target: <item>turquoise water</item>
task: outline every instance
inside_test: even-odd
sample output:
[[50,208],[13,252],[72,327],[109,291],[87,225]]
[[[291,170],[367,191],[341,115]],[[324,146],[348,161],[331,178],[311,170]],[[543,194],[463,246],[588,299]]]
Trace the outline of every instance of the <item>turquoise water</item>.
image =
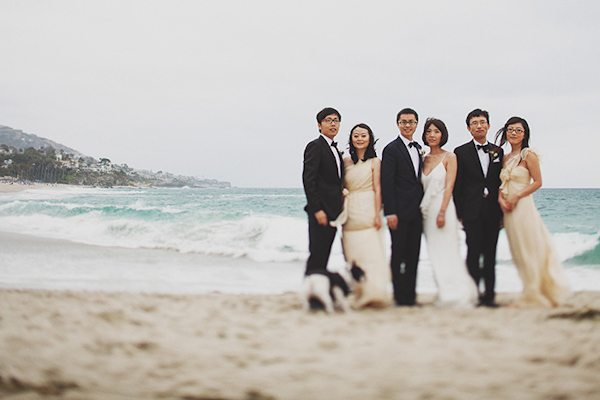
[[[111,253],[111,260],[122,272],[128,268],[127,280],[132,288],[139,287],[135,276],[143,273],[145,279],[159,283],[170,279],[175,282],[189,283],[190,271],[202,271],[201,290],[227,290],[227,279],[236,280],[235,291],[254,291],[258,277],[263,280],[260,291],[294,290],[301,278],[308,247],[306,214],[303,210],[305,199],[303,189],[109,189],[62,187],[45,190],[31,190],[0,195],[0,231],[4,236],[18,234],[38,240],[60,240],[62,244],[85,245],[73,256],[71,246],[59,246],[64,253],[52,251],[43,267],[24,244],[23,251],[11,249],[11,265],[0,265],[0,285],[25,285],[36,276],[36,285],[49,285],[52,277],[62,275],[67,258],[76,258],[91,270],[110,271],[110,278],[102,278],[108,291],[123,280],[107,262],[97,257],[97,249],[122,249]],[[534,194],[537,206],[554,239],[574,287],[579,290],[600,290],[600,218],[598,210],[600,203],[600,189],[542,189]],[[505,235],[501,232],[498,253],[498,284],[500,290],[518,291],[520,283],[512,262]],[[422,250],[418,288],[424,291],[435,291],[425,246]],[[344,266],[344,262],[339,241],[335,242],[330,263],[333,268]],[[84,281],[83,286],[103,287],[75,266]],[[162,261],[156,263],[131,261],[143,253],[145,258],[153,254]],[[228,278],[223,278],[223,272],[228,268],[235,268]],[[172,285],[161,291],[178,291]],[[278,280],[268,283],[270,276],[278,276]],[[155,290],[150,282],[144,290]],[[385,239],[389,245],[389,235],[384,231]],[[233,267],[244,264],[244,270]]]
[[[555,234],[563,248],[564,257],[566,265],[586,265],[593,267],[600,268],[600,245],[592,246],[587,244],[588,240],[593,243],[600,235],[600,189],[542,189],[534,194],[536,203],[543,219],[551,233]],[[573,239],[572,243],[565,243],[569,238]],[[587,242],[580,249],[579,245],[583,242]]]
[[183,252],[228,256],[246,256],[264,261],[291,261],[303,258],[306,245],[305,234],[300,234],[298,238],[293,234],[304,223],[303,192],[298,190],[276,189],[98,189],[65,188],[60,190],[41,191],[37,190],[18,193],[11,198],[4,196],[0,198],[0,230],[95,245],[140,248],[168,249]]

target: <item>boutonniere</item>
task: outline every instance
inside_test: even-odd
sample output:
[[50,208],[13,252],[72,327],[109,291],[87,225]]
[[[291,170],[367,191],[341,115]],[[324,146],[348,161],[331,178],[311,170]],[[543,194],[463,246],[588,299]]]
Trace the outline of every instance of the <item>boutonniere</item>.
[[489,151],[490,156],[491,154],[492,160],[492,161],[497,159],[499,156],[499,154],[496,148],[491,148]]
[[422,156],[423,156],[427,153],[426,152],[425,150],[421,148],[421,149],[418,150],[419,154]]
[[341,152],[340,150],[340,154],[342,157],[345,153],[346,152],[342,150]]

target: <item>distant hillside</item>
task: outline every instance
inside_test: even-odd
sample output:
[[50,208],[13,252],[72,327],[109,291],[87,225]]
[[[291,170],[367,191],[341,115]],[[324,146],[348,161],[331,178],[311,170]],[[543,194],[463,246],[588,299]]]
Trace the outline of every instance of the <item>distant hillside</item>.
[[37,149],[49,147],[53,147],[58,152],[62,150],[67,153],[73,154],[77,158],[85,156],[77,151],[64,145],[60,144],[48,139],[43,138],[33,134],[29,134],[25,133],[20,130],[16,130],[6,126],[0,125],[0,144],[5,144],[20,149],[25,149],[31,147]]
[[106,158],[97,159],[84,155],[73,149],[48,139],[0,125],[0,177],[13,177],[17,180],[37,181],[51,183],[66,183],[76,185],[85,185],[105,187],[124,186],[149,187],[179,187],[214,188],[230,188],[232,184],[211,179],[202,179],[190,176],[182,176],[160,171],[156,173],[151,171],[134,169],[125,164],[119,165],[112,164],[110,160]]

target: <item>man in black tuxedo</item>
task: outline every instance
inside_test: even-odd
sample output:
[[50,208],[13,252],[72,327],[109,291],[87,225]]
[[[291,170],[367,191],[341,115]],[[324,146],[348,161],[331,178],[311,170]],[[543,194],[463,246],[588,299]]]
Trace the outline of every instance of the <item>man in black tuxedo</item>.
[[332,108],[326,108],[317,113],[317,120],[320,133],[319,137],[307,144],[304,154],[303,173],[303,184],[307,200],[305,209],[308,214],[309,226],[309,249],[310,253],[306,267],[306,275],[316,272],[322,272],[326,270],[333,242],[337,231],[335,227],[330,226],[329,221],[335,220],[342,210],[343,205],[342,184],[344,169],[341,155],[337,149],[337,143],[333,141],[339,130],[341,116],[338,111]]
[[[467,267],[478,288],[482,279],[484,283],[485,292],[480,295],[480,305],[491,307],[497,307],[495,300],[495,275],[496,251],[502,215],[498,200],[498,192],[501,181],[499,176],[502,167],[503,149],[487,142],[487,133],[489,129],[489,115],[487,111],[477,109],[469,113],[466,119],[467,128],[474,139],[454,149],[457,159],[458,167],[453,196],[458,217],[462,222],[466,235],[467,251]],[[483,266],[479,265],[481,256],[483,256]]]
[[416,280],[420,249],[422,230],[422,217],[420,209],[420,205],[423,195],[421,180],[422,167],[421,146],[412,139],[418,123],[418,116],[416,112],[408,107],[399,112],[396,119],[400,134],[398,138],[388,144],[383,150],[381,172],[382,199],[384,211],[390,231],[392,244],[391,267],[394,296],[397,305],[415,306],[416,294]]

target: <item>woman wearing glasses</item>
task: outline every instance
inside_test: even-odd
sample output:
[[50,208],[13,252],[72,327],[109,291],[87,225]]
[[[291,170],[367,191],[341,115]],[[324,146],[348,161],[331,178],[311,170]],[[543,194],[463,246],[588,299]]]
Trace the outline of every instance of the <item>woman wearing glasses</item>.
[[558,306],[570,292],[569,285],[564,275],[562,265],[551,238],[534,203],[532,194],[542,186],[541,171],[537,154],[529,148],[530,129],[525,119],[518,117],[511,117],[496,135],[496,141],[500,140],[500,147],[507,142],[511,145],[512,151],[504,157],[503,168],[500,175],[501,183],[498,200],[504,214],[504,225],[514,263],[517,268],[523,284],[523,291],[515,306],[519,307],[544,306]]

